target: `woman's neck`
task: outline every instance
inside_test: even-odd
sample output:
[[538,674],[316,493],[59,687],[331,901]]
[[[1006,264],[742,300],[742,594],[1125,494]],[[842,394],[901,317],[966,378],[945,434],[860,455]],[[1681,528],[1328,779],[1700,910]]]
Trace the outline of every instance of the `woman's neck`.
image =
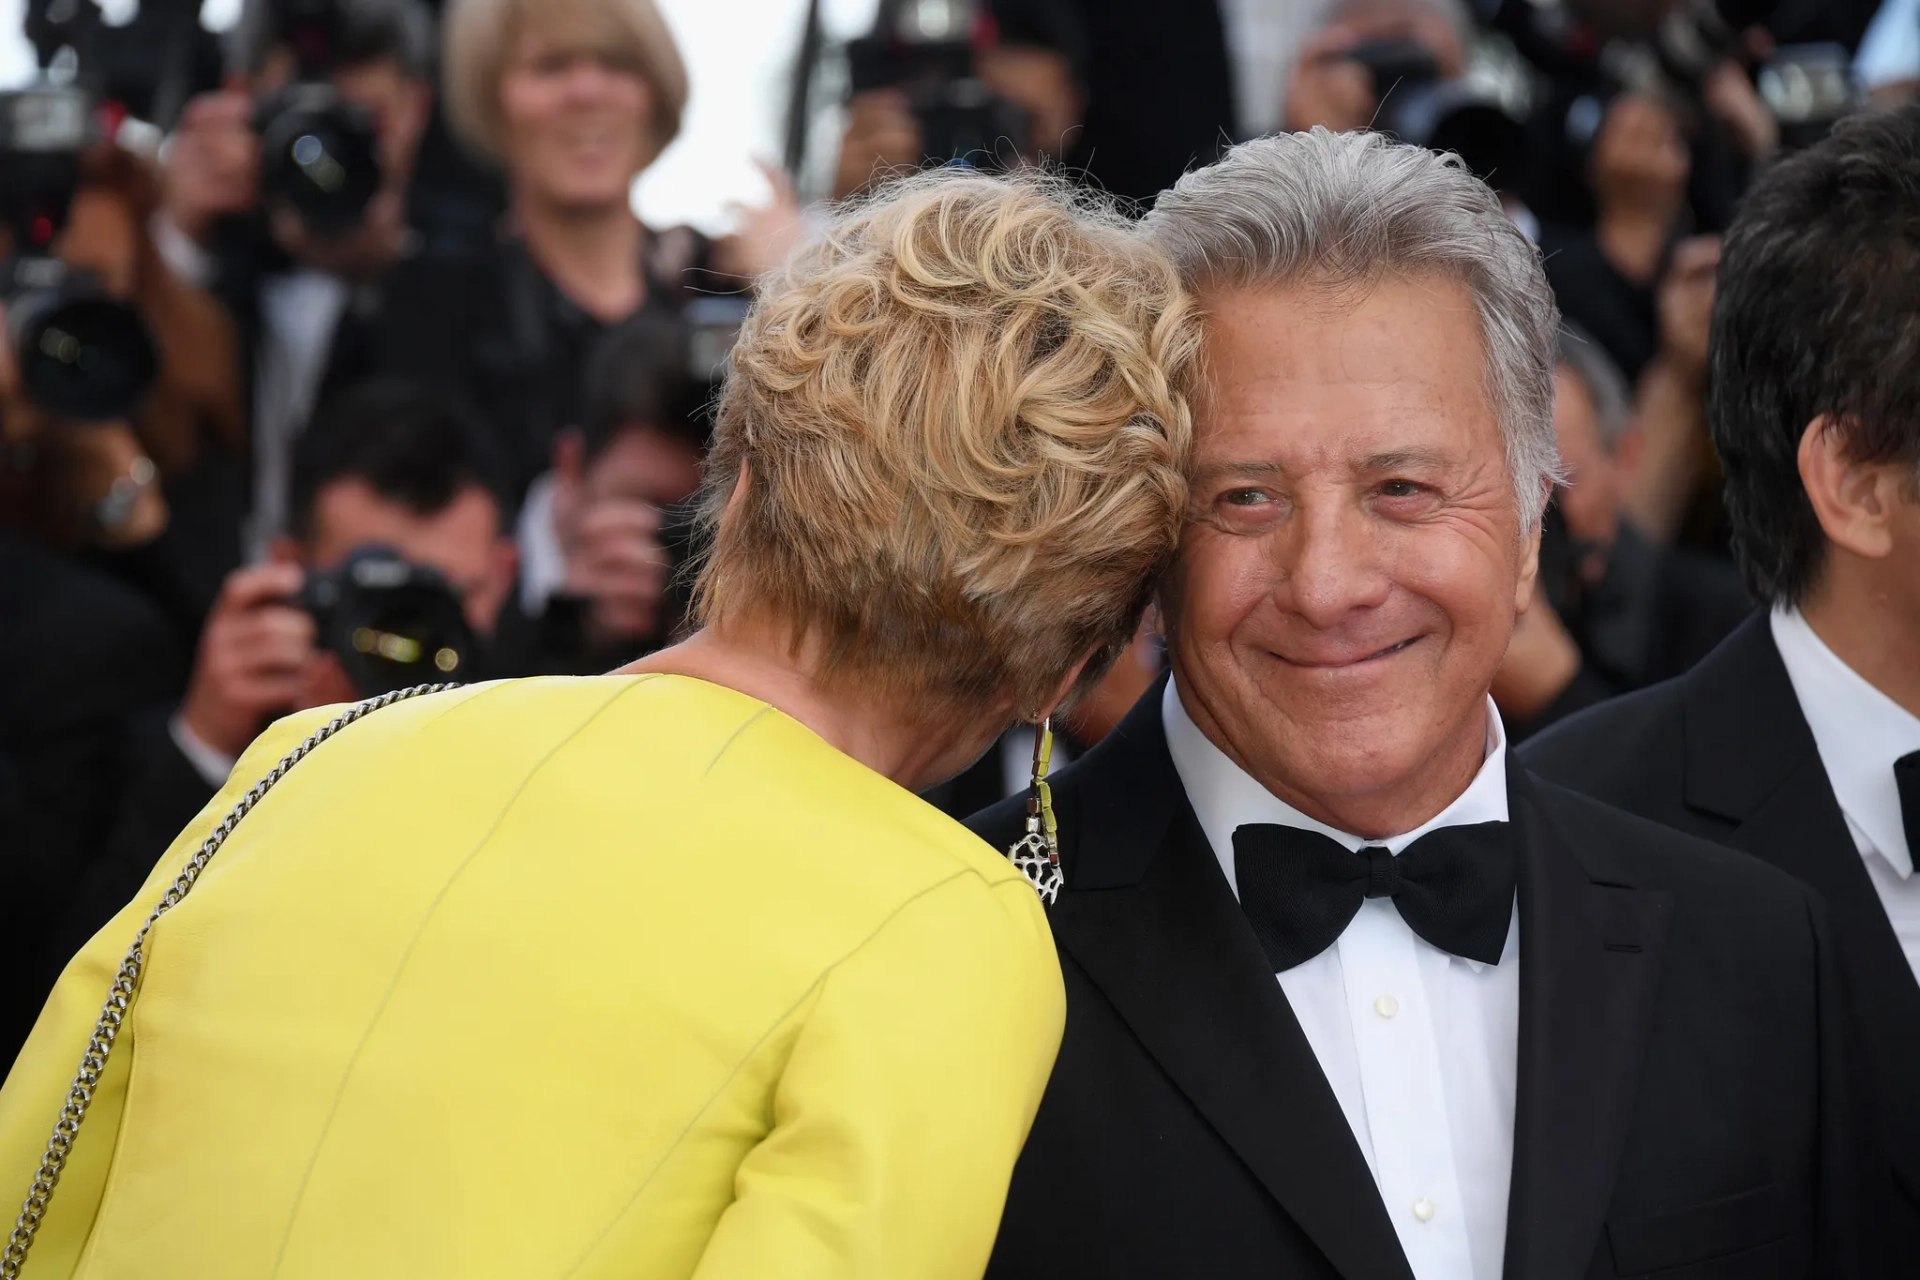
[[524,198],[516,202],[517,221],[534,261],[565,295],[604,323],[614,323],[636,311],[644,299],[644,279],[639,261],[645,228],[624,203],[587,209],[563,207]]
[[[675,646],[644,657],[622,668],[620,674],[676,674],[720,685],[765,702],[806,726],[835,748],[910,790],[919,791],[947,777],[958,738],[967,733],[968,726],[955,726],[949,717],[932,726],[887,694],[863,695],[854,679],[827,684],[819,679],[818,646],[803,643],[795,653],[784,633],[771,627],[733,626],[724,629],[710,626]],[[992,742],[997,727],[981,727],[982,744]]]

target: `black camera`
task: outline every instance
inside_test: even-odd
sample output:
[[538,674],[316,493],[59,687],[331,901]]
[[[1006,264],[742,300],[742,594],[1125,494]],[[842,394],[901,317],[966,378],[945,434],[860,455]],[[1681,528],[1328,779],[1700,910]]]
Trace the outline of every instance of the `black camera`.
[[73,86],[42,85],[0,94],[0,218],[10,234],[10,252],[0,267],[0,294],[7,306],[7,339],[12,343],[23,390],[31,402],[52,413],[83,420],[122,418],[134,409],[158,374],[158,353],[144,320],[132,305],[107,295],[94,274],[73,268],[53,255],[51,246],[66,220],[79,175],[81,153],[92,137],[92,103],[87,94]]
[[361,223],[382,182],[377,136],[371,114],[343,97],[330,82],[332,71],[350,62],[357,37],[349,14],[338,0],[278,0],[273,17],[276,43],[292,51],[296,68],[293,82],[259,103],[253,123],[260,138],[260,179],[263,201],[290,208],[310,232],[325,239],[350,232]]
[[852,93],[888,88],[904,92],[919,126],[922,156],[931,164],[961,163],[984,169],[1006,167],[1028,146],[1031,124],[1027,111],[995,93],[974,74],[975,38],[980,16],[971,0],[883,0],[871,34],[848,43],[849,80]]
[[440,572],[411,562],[390,547],[372,544],[357,548],[334,570],[309,573],[296,603],[314,618],[320,646],[337,655],[347,676],[363,697],[423,684],[470,679],[478,663],[477,640],[454,590]]
[[1433,52],[1412,37],[1393,36],[1362,42],[1344,55],[1370,72],[1379,108],[1374,127],[1403,141],[1438,151],[1457,153],[1476,176],[1502,187],[1512,187],[1522,175],[1529,159],[1526,126],[1509,108],[1501,96],[1469,77],[1445,79]]

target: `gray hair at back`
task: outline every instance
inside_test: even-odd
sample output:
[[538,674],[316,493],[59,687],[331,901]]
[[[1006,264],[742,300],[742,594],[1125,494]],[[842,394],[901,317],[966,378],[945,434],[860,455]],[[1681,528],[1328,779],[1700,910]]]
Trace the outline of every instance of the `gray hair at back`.
[[1562,326],[1559,356],[1560,362],[1580,381],[1592,403],[1604,447],[1610,453],[1616,449],[1633,421],[1633,405],[1630,387],[1620,367],[1586,330],[1569,321]]
[[1553,379],[1558,353],[1558,312],[1536,249],[1504,214],[1495,195],[1452,155],[1443,156],[1372,133],[1338,133],[1317,127],[1310,132],[1275,135],[1240,144],[1211,166],[1190,172],[1161,196],[1142,224],[1144,234],[1174,261],[1188,286],[1196,291],[1305,285],[1364,290],[1385,278],[1439,275],[1459,281],[1474,299],[1487,358],[1486,386],[1502,430],[1507,461],[1526,531],[1537,521],[1561,469],[1553,421]]

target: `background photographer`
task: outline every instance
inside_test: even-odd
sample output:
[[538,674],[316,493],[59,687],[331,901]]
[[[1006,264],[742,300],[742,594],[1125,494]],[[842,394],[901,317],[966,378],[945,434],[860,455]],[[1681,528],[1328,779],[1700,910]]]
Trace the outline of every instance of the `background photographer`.
[[501,462],[481,429],[445,397],[428,388],[375,379],[344,393],[301,438],[295,453],[289,531],[274,541],[269,562],[236,570],[229,578],[201,639],[187,693],[168,732],[210,791],[224,780],[233,760],[272,714],[376,693],[354,687],[339,656],[319,646],[315,619],[296,602],[307,574],[334,570],[357,548],[373,543],[389,547],[409,562],[439,571],[459,598],[467,623],[480,635],[490,634],[513,583],[518,555],[504,531]]
[[[344,395],[300,440],[295,461],[290,533],[275,541],[272,561],[232,572],[201,638],[184,699],[173,709],[150,705],[155,681],[134,685],[135,662],[104,688],[127,695],[115,737],[101,735],[114,754],[92,756],[113,766],[86,770],[69,781],[106,784],[91,800],[87,837],[62,850],[65,861],[38,899],[23,890],[10,904],[12,919],[36,924],[37,953],[21,958],[20,991],[40,992],[72,951],[136,891],[156,857],[224,782],[233,760],[269,718],[296,709],[350,700],[376,690],[357,688],[347,673],[354,660],[320,646],[324,633],[301,599],[314,597],[314,584],[367,544],[382,544],[448,583],[468,627],[484,638],[512,589],[516,555],[502,530],[501,465],[484,432],[431,390],[375,381]],[[68,626],[57,640],[78,661],[118,635]],[[460,669],[459,680],[486,675],[484,654],[475,670]],[[9,1029],[0,1010],[0,1034],[24,1035],[25,1024]],[[408,684],[439,677],[428,671],[403,677]],[[61,707],[86,706],[86,700],[61,698]],[[45,734],[37,751],[59,740]]]
[[[1075,14],[1062,0],[997,0],[993,5],[941,5],[942,29],[927,32],[916,0],[888,0],[880,6],[872,34],[858,44],[847,122],[835,167],[832,194],[837,199],[865,189],[878,175],[949,159],[955,138],[929,135],[929,122],[939,134],[951,134],[953,116],[969,111],[985,119],[960,124],[963,134],[981,146],[968,162],[990,164],[1059,162],[1068,152],[1084,111],[1086,38]],[[951,63],[938,71],[919,65],[936,60]],[[868,86],[861,79],[890,81]],[[935,44],[970,48],[933,49]]]
[[431,106],[431,20],[417,0],[247,0],[229,41],[231,87],[189,101],[164,157],[162,206],[154,231],[175,270],[215,291],[234,317],[241,334],[248,380],[253,461],[248,546],[255,558],[285,526],[289,461],[294,440],[329,394],[371,370],[368,328],[385,276],[408,249],[407,191]]
[[523,570],[501,630],[502,645],[516,648],[525,669],[582,675],[611,669],[664,644],[682,619],[685,606],[672,575],[687,556],[688,511],[682,506],[697,490],[707,437],[699,398],[704,387],[688,376],[688,335],[677,317],[645,311],[605,335],[587,364],[580,426],[564,431],[556,443],[553,469],[532,484],[516,527]]
[[1646,446],[1624,376],[1596,342],[1575,330],[1563,335],[1555,391],[1555,428],[1568,482],[1557,491],[1542,534],[1540,589],[1518,625],[1492,689],[1513,740],[1520,740],[1572,712],[1683,672],[1735,629],[1755,607],[1730,562],[1660,545],[1638,530],[1628,506]]

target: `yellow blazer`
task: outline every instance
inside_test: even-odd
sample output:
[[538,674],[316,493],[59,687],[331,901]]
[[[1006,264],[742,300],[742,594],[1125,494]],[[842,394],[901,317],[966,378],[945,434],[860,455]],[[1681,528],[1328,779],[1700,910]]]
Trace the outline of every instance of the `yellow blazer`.
[[[1035,893],[1005,859],[950,820],[765,704],[689,677],[653,676],[515,681],[420,698],[373,713],[295,767],[240,825],[189,898],[152,931],[142,989],[25,1271],[28,1277],[516,1277],[978,1277],[1064,1025],[1057,958]],[[226,788],[170,849],[141,893],[68,967],[0,1094],[0,1185],[9,1207],[25,1194],[121,956],[164,887],[239,795],[334,711],[283,720],[253,745]]]

